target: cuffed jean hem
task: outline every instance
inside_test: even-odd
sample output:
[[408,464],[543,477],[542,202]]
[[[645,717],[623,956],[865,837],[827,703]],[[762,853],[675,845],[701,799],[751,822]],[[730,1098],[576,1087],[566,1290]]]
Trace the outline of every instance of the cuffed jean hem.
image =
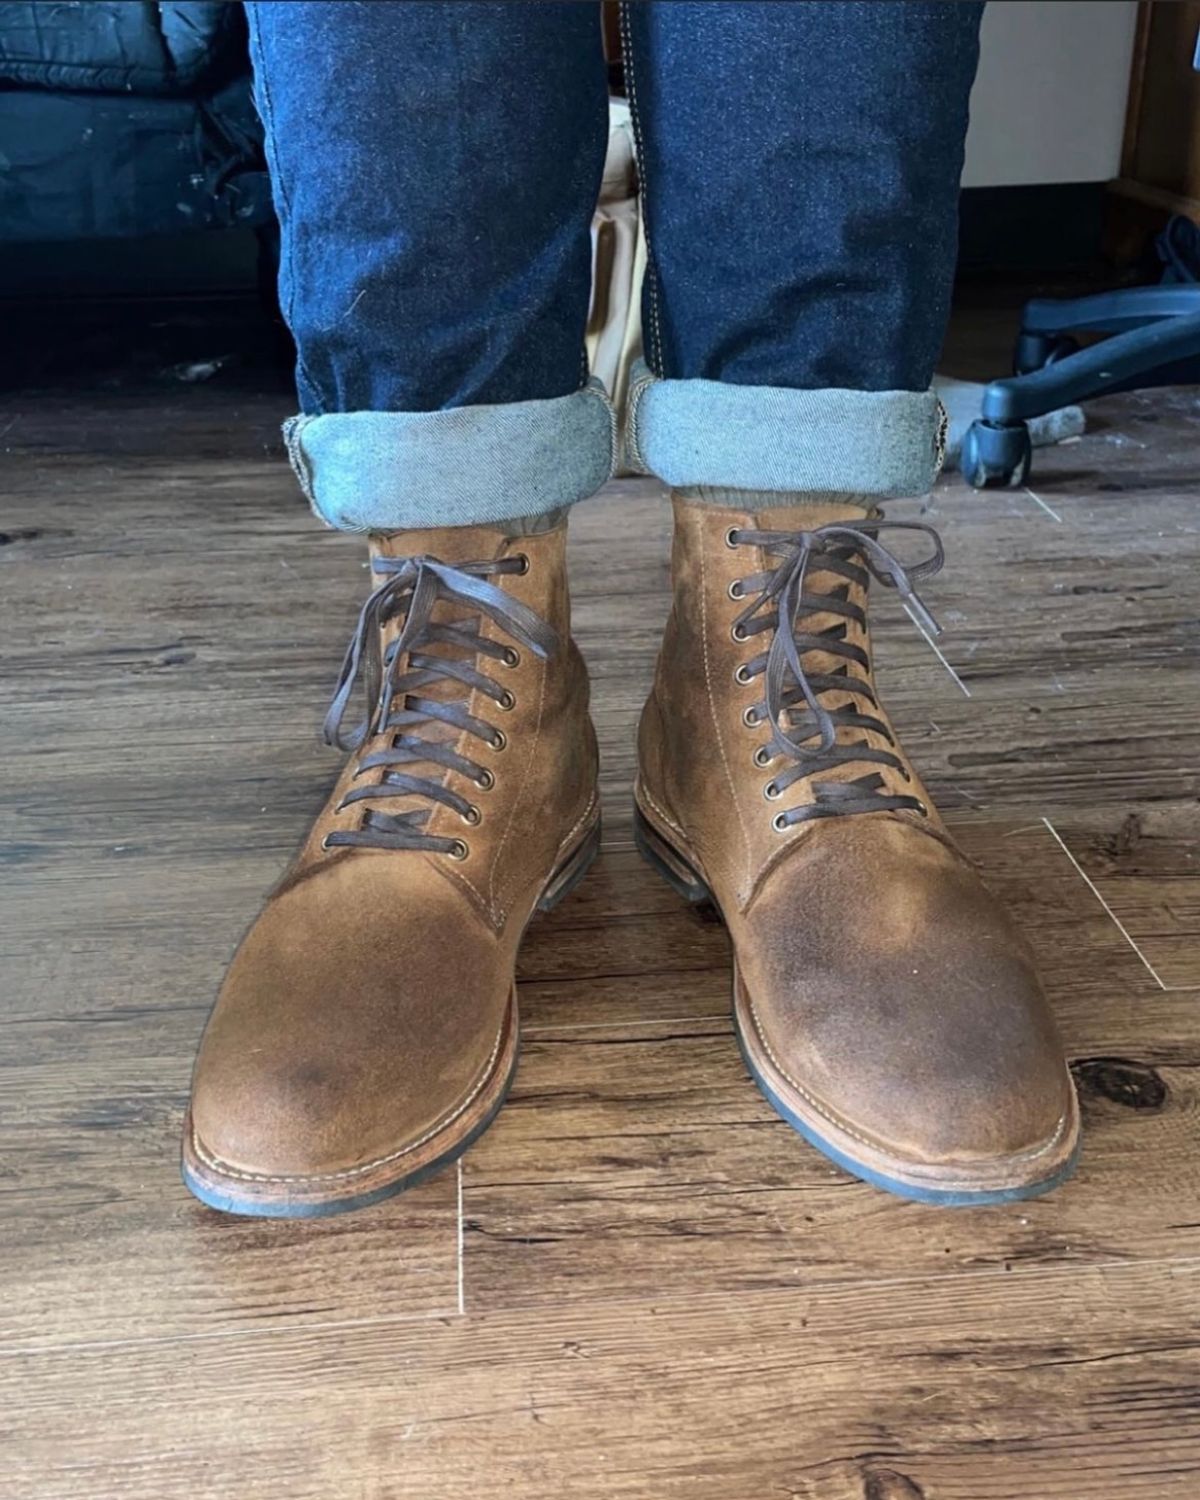
[[727,384],[715,381],[658,379],[640,362],[632,377],[626,440],[630,462],[677,488],[708,486],[742,490],[793,493],[813,491],[881,497],[921,495],[932,487],[944,458],[945,414],[935,392],[808,389]]
[[616,424],[613,409],[600,384],[594,380],[576,392],[560,398],[422,412],[361,411],[293,417],[283,425],[289,458],[316,515],[335,529],[363,532],[490,524],[557,511],[595,493],[613,472]]

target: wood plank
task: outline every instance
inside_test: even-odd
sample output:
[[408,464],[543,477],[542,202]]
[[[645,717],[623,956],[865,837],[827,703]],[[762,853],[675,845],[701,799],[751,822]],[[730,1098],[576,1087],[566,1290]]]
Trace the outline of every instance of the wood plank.
[[0,1231],[0,1348],[171,1336],[360,1319],[380,1315],[423,1317],[455,1312],[458,1305],[457,1175],[451,1171],[356,1219],[254,1221],[216,1214],[196,1203],[178,1182],[178,1155],[190,1060],[205,1011],[133,1008],[35,1021],[0,1028],[5,1060]]
[[1197,1266],[1191,1263],[980,1271],[959,1277],[681,1297],[660,1286],[651,1300],[546,1308],[533,1319],[508,1315],[163,1343],[0,1359],[0,1403],[6,1440],[0,1450],[0,1487],[8,1500],[367,1500],[476,1500],[481,1493],[516,1494],[523,1500],[726,1500],[775,1495],[804,1500],[1191,1500],[1200,1474],[1200,1341]]
[[1200,810],[1186,803],[1158,806],[1151,804],[1073,813],[1055,828],[1076,861],[1155,978],[1166,989],[1200,989]]

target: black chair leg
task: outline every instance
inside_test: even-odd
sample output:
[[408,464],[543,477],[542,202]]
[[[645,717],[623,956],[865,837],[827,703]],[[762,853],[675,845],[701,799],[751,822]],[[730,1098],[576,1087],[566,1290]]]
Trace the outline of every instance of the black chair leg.
[[[1176,376],[1200,355],[1200,309],[1146,323],[1012,378],[992,382],[985,388],[980,417],[964,437],[962,471],[974,488],[992,485],[1022,485],[1028,477],[1031,449],[1027,420],[1067,405],[1099,396],[1154,383],[1167,371]],[[1190,289],[1190,307],[1196,308],[1196,290]]]

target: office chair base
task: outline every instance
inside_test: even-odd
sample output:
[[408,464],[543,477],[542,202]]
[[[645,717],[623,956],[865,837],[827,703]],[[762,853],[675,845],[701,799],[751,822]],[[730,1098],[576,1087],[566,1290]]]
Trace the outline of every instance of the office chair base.
[[1027,424],[1021,420],[1004,426],[977,419],[964,436],[960,464],[961,470],[968,483],[977,490],[987,487],[1019,487],[1025,484],[1029,475],[1032,453],[1032,444]]
[[1080,351],[1080,342],[1072,336],[1055,336],[1022,330],[1017,339],[1013,359],[1013,375],[1019,376],[1044,369]]

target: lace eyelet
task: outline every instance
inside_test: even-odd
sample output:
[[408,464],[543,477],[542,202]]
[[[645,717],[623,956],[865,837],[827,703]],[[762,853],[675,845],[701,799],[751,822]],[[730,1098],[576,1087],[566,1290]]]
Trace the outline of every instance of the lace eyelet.
[[739,644],[745,642],[747,637],[741,624],[735,623],[731,628],[730,634],[732,639]]
[[482,815],[480,809],[476,806],[472,804],[468,808],[461,816],[463,821],[470,826],[476,826],[480,823]]
[[515,697],[510,691],[505,690],[497,701],[498,707],[505,711],[510,711],[515,707],[516,701]]
[[520,663],[521,658],[518,651],[510,647],[505,647],[502,659],[503,664],[509,668],[516,668]]
[[777,800],[783,794],[776,783],[772,781],[767,783],[764,787],[763,792],[764,797],[769,801]]
[[930,816],[928,806],[919,800],[917,809],[922,817],[928,818]]
[[789,826],[786,821],[787,813],[777,813],[772,820],[772,827],[775,832],[782,833],[786,831]]
[[520,565],[518,572],[518,576],[524,576],[528,574],[530,569],[530,560],[527,554],[523,553],[515,554],[515,559]]
[[474,778],[476,786],[485,791],[490,790],[495,786],[495,777],[488,769],[482,769],[479,776]]
[[325,835],[322,839],[319,847],[321,852],[329,852],[331,847],[329,843],[329,835]]
[[744,686],[749,685],[752,681],[752,677],[747,667],[743,664],[737,667],[734,673],[734,679],[739,685]]
[[739,528],[733,527],[728,529],[725,535],[725,545],[732,550],[738,546],[737,537]]
[[466,842],[460,839],[455,839],[451,846],[446,852],[450,858],[459,861],[465,860],[469,854],[469,847]]
[[760,768],[764,768],[770,764],[774,758],[766,746],[760,746],[754,753],[753,760],[755,765]]
[[508,744],[507,739],[502,731],[497,730],[490,741],[488,742],[491,749],[497,752],[504,750]]
[[760,723],[760,719],[756,709],[752,706],[746,708],[743,713],[742,717],[744,725],[749,728],[754,728],[758,727]]
[[740,580],[733,580],[728,587],[728,595],[731,600],[741,600],[746,596]]

